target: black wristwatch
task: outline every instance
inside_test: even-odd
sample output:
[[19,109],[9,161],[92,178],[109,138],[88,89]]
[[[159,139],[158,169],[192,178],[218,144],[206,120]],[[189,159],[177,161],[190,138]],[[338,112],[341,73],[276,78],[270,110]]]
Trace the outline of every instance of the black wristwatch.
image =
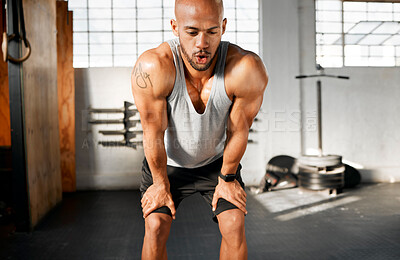
[[235,180],[236,178],[236,174],[231,174],[223,175],[220,171],[219,173],[219,177],[225,181],[226,182],[231,182]]

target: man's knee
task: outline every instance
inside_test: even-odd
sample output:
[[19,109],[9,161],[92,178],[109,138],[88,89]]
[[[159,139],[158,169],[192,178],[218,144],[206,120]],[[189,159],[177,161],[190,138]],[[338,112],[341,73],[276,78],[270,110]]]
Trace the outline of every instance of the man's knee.
[[163,213],[153,213],[147,216],[145,220],[145,224],[146,234],[148,235],[161,236],[161,237],[166,235],[167,236],[169,235],[170,227],[172,222],[172,218],[168,215]]
[[233,210],[228,210],[221,213],[217,216],[219,224],[220,231],[223,239],[228,240],[235,244],[238,243],[238,244],[242,243],[245,238],[245,219],[244,214],[241,210],[237,209],[231,209]]

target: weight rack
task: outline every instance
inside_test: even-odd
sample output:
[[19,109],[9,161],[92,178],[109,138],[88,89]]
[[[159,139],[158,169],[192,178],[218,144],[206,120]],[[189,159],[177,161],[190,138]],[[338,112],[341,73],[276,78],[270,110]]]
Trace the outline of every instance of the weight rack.
[[139,146],[143,146],[143,142],[140,140],[131,140],[137,137],[137,135],[144,132],[141,130],[129,130],[134,127],[140,124],[140,119],[130,119],[131,117],[136,115],[138,112],[137,108],[130,108],[135,105],[125,100],[123,108],[88,108],[89,115],[98,113],[101,114],[123,114],[123,118],[117,119],[97,119],[99,120],[90,119],[87,123],[100,125],[103,124],[123,124],[124,126],[123,130],[99,130],[99,133],[105,136],[122,136],[125,138],[121,141],[99,141],[98,144],[107,147],[129,147],[135,149]]
[[349,80],[349,77],[345,76],[340,76],[325,74],[323,67],[318,64],[316,66],[318,73],[314,75],[301,75],[294,77],[298,79],[310,78],[317,77],[316,87],[317,85],[317,101],[318,145],[318,155],[315,156],[311,155],[303,155],[297,159],[297,161],[299,172],[298,171],[299,186],[311,190],[328,190],[330,195],[336,195],[342,192],[342,188],[344,187],[344,177],[345,167],[342,162],[342,156],[338,155],[324,155],[322,147],[322,101],[321,94],[322,86],[320,77],[326,77]]

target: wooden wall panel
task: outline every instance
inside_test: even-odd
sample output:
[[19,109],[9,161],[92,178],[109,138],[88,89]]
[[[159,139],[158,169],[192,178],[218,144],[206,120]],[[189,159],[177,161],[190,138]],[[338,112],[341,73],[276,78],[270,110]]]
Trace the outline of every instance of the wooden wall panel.
[[[0,65],[0,146],[11,146],[10,121],[10,113],[9,98],[8,75],[8,68],[7,63],[2,61],[3,53],[0,47],[0,58],[1,56]],[[3,30],[3,19],[0,19],[0,37],[2,40]]]
[[58,203],[62,200],[62,189],[60,167],[60,152],[58,118],[57,68],[56,9],[56,0],[23,0],[27,38],[30,42],[32,51],[30,58],[23,65],[23,87],[26,146],[26,152],[28,183],[31,223],[33,227]]
[[68,2],[62,1],[57,1],[57,66],[58,104],[58,109],[59,125],[61,166],[62,186],[63,192],[71,192],[76,191],[75,150],[75,88],[73,62],[73,36],[72,15],[72,11],[68,11]]

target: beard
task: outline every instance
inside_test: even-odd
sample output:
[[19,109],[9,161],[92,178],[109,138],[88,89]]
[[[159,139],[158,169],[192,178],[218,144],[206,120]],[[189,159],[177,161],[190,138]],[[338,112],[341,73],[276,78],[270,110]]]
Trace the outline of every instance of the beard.
[[[188,61],[189,63],[192,67],[193,68],[198,71],[205,71],[210,68],[211,65],[216,56],[217,52],[218,51],[216,51],[208,63],[199,65],[200,64],[196,64],[195,59],[195,55],[204,53],[205,54],[210,55],[211,53],[204,50],[202,50],[192,54],[192,56],[189,56],[188,52],[185,49],[182,44],[180,44],[180,48],[183,54]],[[218,46],[217,50],[220,48]]]

